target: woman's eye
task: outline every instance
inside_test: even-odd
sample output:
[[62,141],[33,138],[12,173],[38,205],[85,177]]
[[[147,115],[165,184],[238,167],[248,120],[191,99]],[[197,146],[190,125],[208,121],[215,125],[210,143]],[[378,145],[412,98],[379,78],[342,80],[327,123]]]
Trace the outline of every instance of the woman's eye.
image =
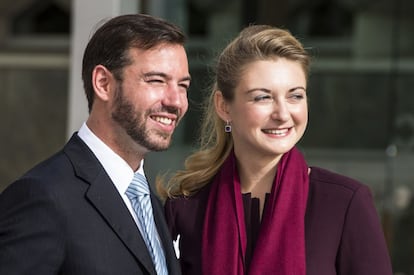
[[292,94],[290,97],[294,100],[301,100],[305,98],[305,96],[303,94],[299,93],[295,94]]
[[273,98],[269,95],[262,95],[254,97],[254,101],[258,102],[261,101],[265,101],[270,100]]
[[304,96],[300,94],[296,94],[292,96],[293,98],[298,99],[302,99],[303,97]]

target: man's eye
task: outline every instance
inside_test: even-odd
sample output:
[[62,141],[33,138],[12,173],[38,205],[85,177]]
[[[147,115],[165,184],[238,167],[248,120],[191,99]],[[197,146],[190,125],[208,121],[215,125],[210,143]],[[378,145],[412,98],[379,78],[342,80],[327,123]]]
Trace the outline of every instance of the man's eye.
[[183,88],[187,91],[188,91],[189,87],[189,85],[187,84],[179,84],[179,86]]
[[163,83],[163,80],[159,79],[149,79],[151,80],[147,80],[147,82],[152,83]]

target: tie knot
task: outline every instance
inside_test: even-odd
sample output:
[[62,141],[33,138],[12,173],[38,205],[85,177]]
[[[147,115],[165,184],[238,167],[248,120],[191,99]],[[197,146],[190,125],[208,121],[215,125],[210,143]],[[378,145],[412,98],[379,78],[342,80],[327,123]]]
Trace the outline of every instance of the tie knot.
[[139,173],[135,173],[131,183],[130,184],[127,189],[126,194],[129,198],[134,197],[140,195],[142,196],[150,194],[149,187],[148,183],[146,179],[143,175]]

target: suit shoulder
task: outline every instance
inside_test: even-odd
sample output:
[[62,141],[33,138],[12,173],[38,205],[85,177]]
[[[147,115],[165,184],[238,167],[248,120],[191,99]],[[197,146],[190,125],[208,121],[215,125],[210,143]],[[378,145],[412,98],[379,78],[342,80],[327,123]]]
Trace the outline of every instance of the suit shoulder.
[[[54,155],[40,162],[31,168],[22,175],[9,184],[2,193],[12,192],[19,190],[21,191],[27,189],[29,193],[35,190],[45,190],[46,186],[53,186],[69,175],[61,172],[64,167],[68,165],[68,162],[63,159],[65,159],[64,155],[60,151]],[[65,170],[67,171],[67,167]]]
[[46,159],[38,163],[20,177],[20,179],[35,178],[40,178],[45,179],[43,178],[58,176],[61,170],[67,171],[67,167],[71,166],[69,161],[66,155],[62,151],[58,151],[53,155]]

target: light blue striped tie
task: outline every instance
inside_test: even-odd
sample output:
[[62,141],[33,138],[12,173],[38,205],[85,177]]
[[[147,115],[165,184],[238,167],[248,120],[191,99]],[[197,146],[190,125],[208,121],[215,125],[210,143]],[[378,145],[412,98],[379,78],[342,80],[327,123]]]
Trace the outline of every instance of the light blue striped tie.
[[127,197],[129,198],[136,213],[143,232],[142,231],[143,238],[151,255],[157,275],[168,275],[164,253],[158,237],[158,235],[154,220],[148,183],[143,175],[135,173],[133,179],[126,192]]

